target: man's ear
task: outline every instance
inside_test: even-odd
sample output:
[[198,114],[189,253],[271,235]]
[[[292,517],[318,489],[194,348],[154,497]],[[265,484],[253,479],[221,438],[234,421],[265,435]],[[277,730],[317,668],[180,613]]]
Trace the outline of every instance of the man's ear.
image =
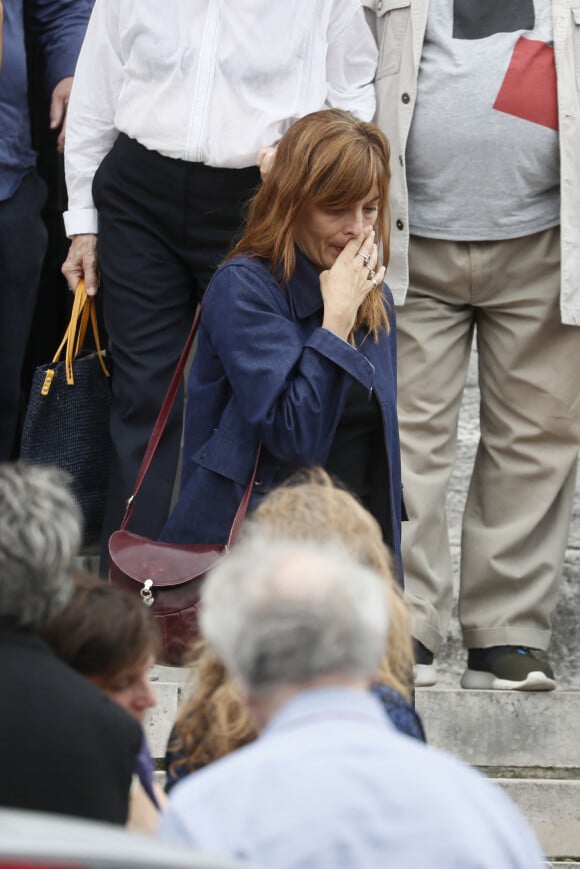
[[269,718],[267,705],[261,697],[250,691],[243,685],[234,679],[236,690],[237,690],[241,701],[247,710],[255,729],[259,732],[264,728]]

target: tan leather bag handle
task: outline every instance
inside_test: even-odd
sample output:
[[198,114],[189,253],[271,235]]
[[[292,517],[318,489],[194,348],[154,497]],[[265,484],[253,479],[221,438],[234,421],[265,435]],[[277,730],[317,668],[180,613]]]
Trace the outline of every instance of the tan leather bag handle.
[[[89,321],[90,321],[97,351],[99,362],[105,376],[109,378],[110,374],[106,366],[98,329],[94,298],[87,295],[84,282],[82,279],[76,288],[71,317],[63,338],[51,362],[57,363],[65,349],[65,364],[67,385],[74,385],[73,361],[75,357],[83,348]],[[41,392],[44,396],[48,393],[54,372],[49,369]]]

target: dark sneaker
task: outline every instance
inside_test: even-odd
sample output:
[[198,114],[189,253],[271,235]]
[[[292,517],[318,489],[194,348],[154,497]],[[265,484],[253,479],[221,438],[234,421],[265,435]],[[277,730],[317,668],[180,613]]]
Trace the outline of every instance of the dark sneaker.
[[542,651],[528,647],[503,645],[482,649],[470,649],[468,653],[468,667],[461,679],[461,687],[468,689],[482,689],[536,691],[549,691],[555,689],[556,685],[554,675],[546,656]]
[[413,646],[415,662],[414,669],[414,681],[415,687],[429,687],[435,685],[437,681],[437,673],[434,661],[434,656],[432,652],[423,645],[420,641],[413,639]]

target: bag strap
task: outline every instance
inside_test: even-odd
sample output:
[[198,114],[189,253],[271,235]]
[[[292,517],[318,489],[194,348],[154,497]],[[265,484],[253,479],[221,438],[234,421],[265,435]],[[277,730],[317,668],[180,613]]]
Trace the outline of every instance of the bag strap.
[[89,318],[90,320],[99,362],[105,376],[110,376],[104,360],[104,355],[101,345],[95,306],[93,297],[89,297],[86,292],[84,281],[80,280],[76,288],[70,320],[62,340],[53,358],[53,364],[58,362],[65,347],[65,361],[66,379],[68,385],[74,385],[73,358],[83,349]]
[[80,311],[84,305],[84,300],[81,292],[75,292],[74,299],[69,322],[62,340],[54,355],[52,362],[56,363],[60,360],[63,350],[67,344],[71,328],[76,332],[78,318]]
[[[125,530],[133,511],[134,501],[142,485],[150,466],[166,426],[171,409],[174,403],[183,373],[200,323],[203,307],[203,301],[199,306],[191,329],[186,341],[157,418],[140,467],[132,494],[127,501],[126,509],[119,530]],[[233,521],[228,540],[228,547],[236,540],[247,511],[257,472],[261,451],[260,444],[257,454],[252,474]]]
[[228,550],[234,544],[238,537],[242,525],[245,519],[256,477],[262,450],[262,444],[260,443],[258,448],[255,462],[251,477],[249,481],[242,499],[234,517],[227,544]]
[[73,312],[67,336],[65,360],[67,385],[74,385],[73,359],[83,349],[89,317],[90,320],[98,358],[101,367],[106,377],[110,375],[105,363],[99,335],[94,297],[87,295],[84,281],[80,280],[75,292],[75,300],[73,306]]

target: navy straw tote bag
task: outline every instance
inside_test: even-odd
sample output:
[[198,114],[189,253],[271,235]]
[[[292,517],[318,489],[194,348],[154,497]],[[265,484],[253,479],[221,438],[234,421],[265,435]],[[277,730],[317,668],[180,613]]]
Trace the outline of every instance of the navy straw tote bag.
[[[93,298],[86,295],[84,283],[80,282],[76,292],[69,326],[52,362],[39,366],[35,370],[21,438],[20,459],[31,463],[55,465],[71,473],[74,492],[80,504],[84,518],[84,544],[89,545],[98,541],[101,531],[108,483],[111,446],[109,431],[109,420],[111,400],[110,376],[108,368],[110,361],[101,347]],[[83,346],[90,321],[97,351],[84,351]],[[64,349],[65,359],[60,360]]]

